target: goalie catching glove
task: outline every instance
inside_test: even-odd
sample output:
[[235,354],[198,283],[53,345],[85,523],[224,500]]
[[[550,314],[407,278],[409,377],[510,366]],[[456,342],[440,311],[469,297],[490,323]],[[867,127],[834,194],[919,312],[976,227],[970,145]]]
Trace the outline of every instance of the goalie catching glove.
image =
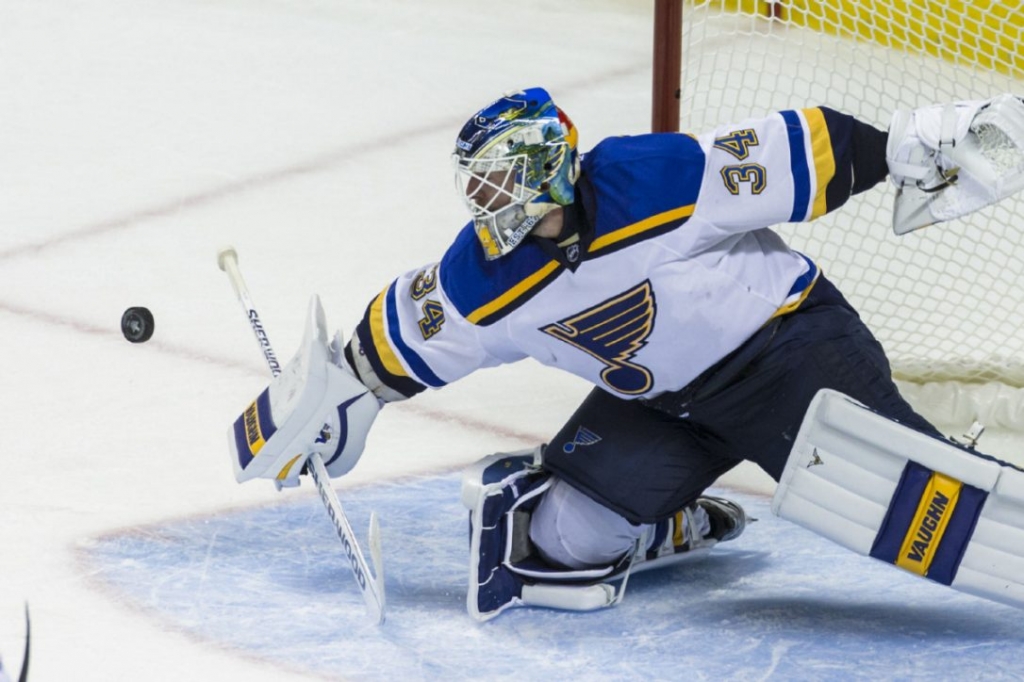
[[899,235],[933,224],[965,215],[1006,198],[1024,188],[1024,104],[1019,97],[1007,94],[984,101],[969,101],[896,111],[890,124],[886,156],[891,179],[897,188],[893,217],[893,231]]
[[339,477],[350,471],[362,454],[366,437],[379,409],[378,401],[359,380],[354,377],[341,354],[342,340],[340,333],[336,334],[332,343],[328,343],[324,313],[318,297],[314,295],[311,299],[304,339],[298,352],[234,423],[228,433],[229,448],[237,481],[242,482],[256,478],[273,479],[278,488],[299,485],[298,477],[311,453],[320,454],[330,477]]

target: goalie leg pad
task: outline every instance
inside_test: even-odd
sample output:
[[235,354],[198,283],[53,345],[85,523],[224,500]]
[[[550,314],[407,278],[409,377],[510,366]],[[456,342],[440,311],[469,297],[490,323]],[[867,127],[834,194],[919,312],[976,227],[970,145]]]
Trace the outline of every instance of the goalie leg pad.
[[591,610],[612,605],[615,600],[614,589],[606,585],[580,585],[581,582],[593,582],[611,574],[613,567],[581,571],[561,571],[553,569],[537,558],[531,550],[528,534],[530,515],[540,497],[551,485],[552,477],[539,468],[541,449],[489,455],[463,471],[462,502],[470,510],[470,570],[466,609],[473,618],[484,622],[511,607],[528,605],[577,610]]
[[575,569],[556,568],[542,558],[530,537],[531,521],[540,501],[552,491],[555,479],[540,468],[541,448],[509,454],[500,453],[483,458],[463,472],[462,502],[470,511],[470,567],[467,610],[477,620],[485,621],[512,607],[529,606],[586,611],[614,606],[623,598],[629,574],[705,557],[718,542],[735,538],[744,530],[747,519],[739,505],[719,498],[700,498],[694,507],[688,508],[661,522],[638,527],[601,545],[619,548],[621,556],[605,565]]
[[771,504],[773,512],[863,555],[870,556],[958,590],[1024,609],[1024,471],[1004,462],[971,452],[908,428],[875,413],[838,392],[823,389],[811,403]]

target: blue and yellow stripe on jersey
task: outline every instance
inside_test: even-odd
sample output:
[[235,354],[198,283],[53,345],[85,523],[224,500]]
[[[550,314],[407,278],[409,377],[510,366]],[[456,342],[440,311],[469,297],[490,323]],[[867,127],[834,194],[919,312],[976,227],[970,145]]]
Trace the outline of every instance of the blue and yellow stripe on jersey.
[[803,109],[804,118],[807,122],[811,143],[811,151],[817,182],[817,190],[813,198],[810,218],[817,218],[826,213],[828,209],[826,199],[826,190],[836,173],[836,165],[832,141],[826,122],[824,113],[820,108]]
[[485,260],[470,223],[464,228],[442,260],[439,271],[444,291],[461,316],[472,324],[486,326],[496,322],[528,301],[565,270],[565,266],[544,252],[537,244],[527,241],[502,258],[491,261]]
[[[789,222],[800,222],[819,217],[828,211],[827,192],[829,184],[836,175],[836,156],[824,110],[819,108],[801,110],[800,114],[792,110],[779,112],[786,123],[790,146],[790,164],[794,187],[793,208]],[[808,164],[808,140],[810,145],[810,155],[811,165]]]
[[706,157],[697,140],[689,135],[669,133],[609,138],[603,141],[584,157],[581,187],[585,198],[591,198],[592,202],[587,211],[594,223],[588,254],[603,256],[643,241],[663,235],[683,225],[692,215],[702,186]]
[[684,223],[694,212],[695,204],[689,204],[653,215],[623,227],[609,231],[594,238],[587,251],[591,254],[612,252],[644,240],[658,236],[678,227]]
[[[565,270],[565,266],[527,242],[499,261],[487,261],[477,258],[446,258],[442,263],[442,279],[446,293],[469,323],[484,326],[493,324],[528,301]],[[665,233],[680,226],[693,214],[694,205],[690,204],[653,215],[595,236],[587,249],[588,255],[604,255]],[[479,248],[474,244],[471,249]]]
[[803,254],[798,254],[804,259],[809,269],[794,282],[784,302],[779,307],[770,319],[791,313],[800,307],[810,294],[821,273],[816,264],[809,258]]
[[[370,304],[355,332],[359,339],[360,345],[378,378],[386,385],[408,397],[420,392],[427,386],[438,388],[447,385],[430,368],[420,355],[413,350],[402,336],[396,305],[396,286],[394,281],[380,293]],[[410,375],[407,366],[415,376]]]
[[971,486],[912,461],[908,461],[889,506],[887,513],[870,552],[871,556],[945,585],[950,585],[954,579],[988,494],[985,490]]
[[537,270],[518,282],[499,296],[473,310],[466,315],[466,319],[473,324],[487,325],[496,321],[524,303],[557,275],[564,267],[556,261],[552,260],[546,263]]

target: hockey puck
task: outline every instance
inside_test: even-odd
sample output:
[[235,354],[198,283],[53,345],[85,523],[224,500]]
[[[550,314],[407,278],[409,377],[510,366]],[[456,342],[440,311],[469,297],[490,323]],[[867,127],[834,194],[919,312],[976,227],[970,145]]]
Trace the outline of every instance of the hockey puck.
[[151,338],[153,334],[155,325],[152,313],[146,307],[130,307],[123,314],[121,320],[121,329],[124,336],[127,340],[133,343],[141,343],[145,342]]

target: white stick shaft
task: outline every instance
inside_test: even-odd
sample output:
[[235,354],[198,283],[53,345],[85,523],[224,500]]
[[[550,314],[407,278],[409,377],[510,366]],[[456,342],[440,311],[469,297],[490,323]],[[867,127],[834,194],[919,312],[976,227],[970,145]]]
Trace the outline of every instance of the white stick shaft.
[[227,274],[239,300],[245,310],[251,327],[270,370],[275,377],[280,374],[281,368],[262,323],[249,294],[247,286],[238,266],[237,253],[233,248],[227,248],[218,253],[218,265]]
[[[308,459],[308,469],[349,560],[351,569],[363,596],[369,614],[379,626],[385,620],[385,597],[381,564],[379,553],[380,537],[375,517],[371,517],[370,544],[373,554],[375,573],[371,572],[335,491],[329,484],[329,475],[319,453],[311,453]],[[274,376],[280,375],[281,369],[248,291],[238,265],[237,252],[229,246],[218,253],[218,265],[228,276],[239,300],[245,310],[269,368]]]
[[[378,625],[383,623],[385,618],[385,597],[381,564],[375,552],[374,560],[375,574],[371,573],[364,556],[333,487],[329,483],[329,476],[320,454],[314,453],[309,456],[309,472],[315,483],[348,558],[353,575],[362,592],[369,614]],[[375,519],[371,519],[370,542],[372,548],[379,545],[379,532],[376,528]]]

